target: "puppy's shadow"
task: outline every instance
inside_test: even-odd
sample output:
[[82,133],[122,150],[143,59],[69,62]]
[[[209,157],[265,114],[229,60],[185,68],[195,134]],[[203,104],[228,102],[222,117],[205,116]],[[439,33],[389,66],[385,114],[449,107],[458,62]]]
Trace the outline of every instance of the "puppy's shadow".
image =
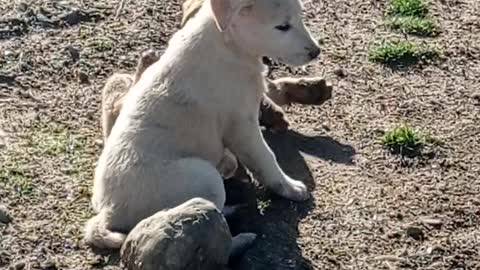
[[[310,261],[302,256],[301,250],[297,243],[298,233],[298,224],[301,219],[305,218],[315,206],[313,199],[300,203],[295,203],[279,197],[262,188],[255,187],[245,174],[240,173],[233,179],[225,180],[227,195],[227,204],[246,203],[250,205],[228,220],[232,234],[249,231],[257,233],[259,237],[255,245],[248,251],[240,262],[232,266],[232,270],[249,269],[261,270],[282,269],[313,269]],[[295,179],[301,180],[308,186],[310,191],[315,189],[315,180],[302,152],[313,157],[337,163],[347,164],[353,164],[353,158],[356,152],[352,146],[343,144],[329,137],[321,136],[306,136],[291,130],[285,134],[272,134],[266,130],[264,137],[274,152],[281,167],[288,175]]]

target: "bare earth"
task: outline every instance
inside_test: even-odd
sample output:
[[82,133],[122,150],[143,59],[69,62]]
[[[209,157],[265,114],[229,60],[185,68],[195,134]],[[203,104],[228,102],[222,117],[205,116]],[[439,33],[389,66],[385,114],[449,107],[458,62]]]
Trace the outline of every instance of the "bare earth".
[[[334,99],[321,107],[294,106],[287,109],[294,130],[285,135],[266,134],[285,170],[293,176],[307,182],[312,189],[312,200],[302,204],[287,202],[256,187],[257,198],[232,224],[232,231],[254,231],[262,236],[239,264],[240,269],[480,269],[480,0],[432,0],[431,10],[444,30],[439,37],[424,40],[442,50],[442,58],[432,63],[406,68],[394,69],[369,62],[368,49],[384,40],[405,39],[404,35],[393,32],[384,25],[386,1],[366,0],[347,0],[325,1],[313,0],[306,3],[308,24],[322,43],[323,52],[320,59],[302,69],[274,67],[273,77],[309,75],[323,76],[332,82],[335,88]],[[115,269],[119,269],[115,253],[95,253],[81,242],[84,221],[92,215],[89,200],[94,164],[102,147],[99,121],[100,111],[100,91],[107,76],[119,70],[133,71],[139,52],[148,48],[164,49],[169,38],[179,25],[180,0],[164,1],[145,0],[133,1],[96,0],[28,1],[22,4],[18,1],[0,0],[0,131],[0,137],[0,203],[8,208],[14,220],[8,225],[0,225],[0,269]],[[387,152],[379,142],[383,132],[405,121],[440,141],[441,145],[427,149],[423,156],[413,159],[402,159]]]

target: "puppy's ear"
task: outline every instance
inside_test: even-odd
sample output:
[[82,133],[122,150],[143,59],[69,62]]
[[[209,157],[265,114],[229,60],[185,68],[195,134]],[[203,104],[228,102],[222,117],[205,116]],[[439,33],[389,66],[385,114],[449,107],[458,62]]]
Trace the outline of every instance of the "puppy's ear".
[[212,9],[212,12],[217,26],[221,32],[225,31],[230,25],[234,17],[243,9],[254,4],[255,0],[210,0],[210,4]]

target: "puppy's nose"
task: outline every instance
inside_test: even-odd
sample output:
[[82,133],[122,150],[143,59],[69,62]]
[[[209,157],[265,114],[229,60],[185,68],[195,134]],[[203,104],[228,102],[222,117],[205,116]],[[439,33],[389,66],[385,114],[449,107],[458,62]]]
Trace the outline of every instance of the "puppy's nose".
[[309,55],[312,60],[318,57],[320,53],[320,48],[318,47],[313,47],[315,48],[311,48],[307,49],[309,50],[308,56]]

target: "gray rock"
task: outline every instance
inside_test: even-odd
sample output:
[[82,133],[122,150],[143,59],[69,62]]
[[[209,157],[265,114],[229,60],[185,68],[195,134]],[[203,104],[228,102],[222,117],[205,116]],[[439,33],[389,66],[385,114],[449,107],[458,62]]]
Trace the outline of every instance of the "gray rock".
[[5,132],[1,129],[0,130],[0,148],[5,147],[7,142],[6,143],[7,137],[7,136]]
[[232,246],[232,237],[225,219],[212,203],[202,199],[196,198],[167,211],[160,212],[140,222],[129,234],[121,250],[121,258],[124,265],[131,270],[194,270],[210,270],[223,269],[227,265]]
[[423,231],[420,227],[410,226],[406,229],[406,235],[418,241],[423,240],[425,239],[425,235]]
[[6,206],[2,205],[0,205],[0,223],[8,224],[9,223],[13,220],[12,219],[10,215]]

